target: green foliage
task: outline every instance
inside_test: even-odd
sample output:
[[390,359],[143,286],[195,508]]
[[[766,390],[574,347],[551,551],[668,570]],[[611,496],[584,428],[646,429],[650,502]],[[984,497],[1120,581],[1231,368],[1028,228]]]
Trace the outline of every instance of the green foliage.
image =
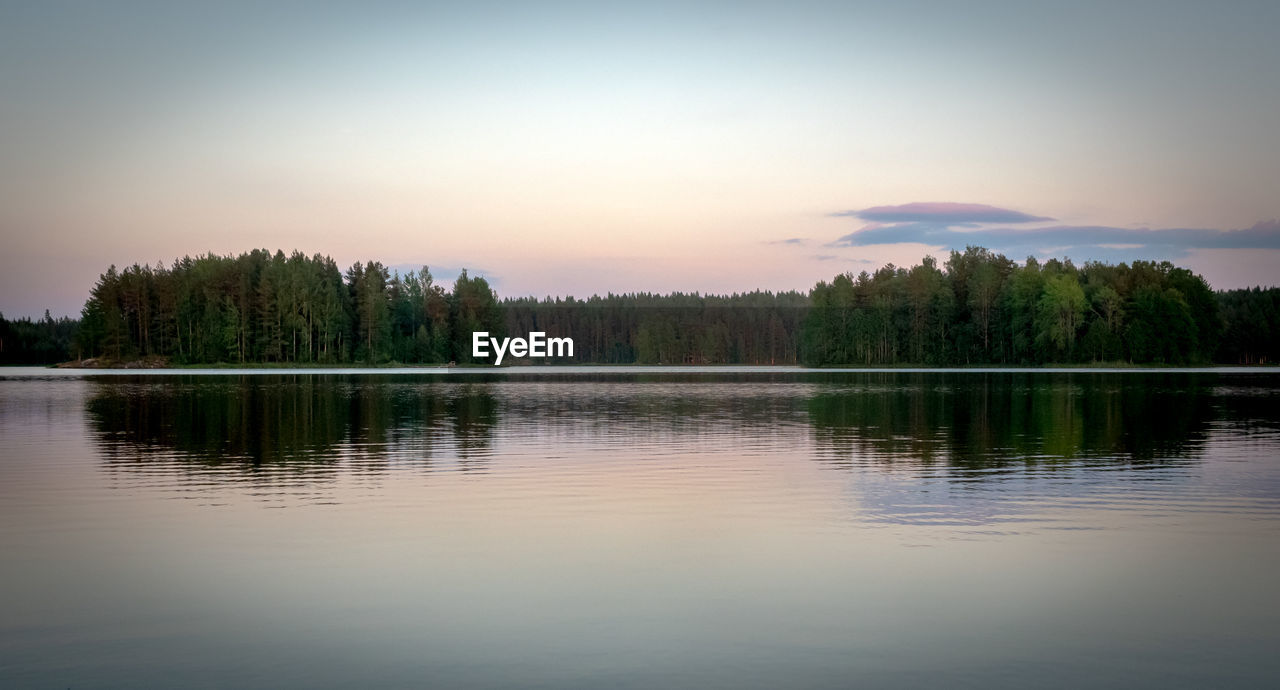
[[809,300],[803,294],[755,292],[725,297],[673,294],[608,295],[587,300],[518,298],[500,301],[488,282],[463,270],[450,292],[435,284],[427,268],[401,276],[377,262],[355,263],[343,275],[329,257],[256,250],[236,257],[206,256],[180,259],[171,267],[131,266],[120,273],[114,266],[101,276],[82,313],[83,326],[77,340],[86,355],[119,360],[157,356],[184,363],[471,363],[472,332],[485,331],[496,338],[535,331],[575,339],[573,362],[632,363],[797,363],[800,317]]
[[1217,294],[1221,312],[1222,334],[1221,345],[1217,353],[1217,361],[1235,364],[1273,364],[1280,361],[1280,288],[1256,288],[1230,291]]
[[[941,271],[930,257],[909,270],[887,266],[871,276],[845,274],[812,289],[812,308],[804,322],[802,360],[809,365],[982,364],[1010,365],[1105,362],[1192,364],[1210,362],[1216,353],[1243,361],[1258,361],[1275,356],[1275,334],[1243,343],[1250,329],[1235,314],[1276,311],[1261,295],[1244,299],[1213,293],[1201,277],[1164,261],[1113,265],[1091,263],[1078,270],[1071,262],[1052,259],[1042,264],[1031,256],[1022,267],[981,247],[968,247],[964,253],[953,252]],[[1220,302],[1232,311],[1225,327],[1219,312]],[[1223,350],[1218,346],[1225,332],[1229,343],[1242,343]]]
[[1075,277],[1066,274],[1053,277],[1046,281],[1037,306],[1037,341],[1051,348],[1055,357],[1063,357],[1070,360],[1077,333],[1084,318],[1086,302],[1084,292]]
[[64,317],[54,320],[46,309],[43,319],[36,321],[26,318],[9,321],[0,314],[0,365],[32,365],[56,363],[68,360],[75,353],[73,340],[78,326],[77,321]]
[[799,292],[774,293],[758,291],[724,296],[673,293],[665,296],[646,293],[598,296],[583,300],[572,298],[522,298],[505,300],[502,305],[506,320],[505,331],[516,335],[541,330],[551,337],[572,337],[576,346],[573,359],[564,361],[618,364],[797,364],[800,323],[809,300]]
[[170,267],[131,266],[122,272],[113,267],[101,276],[82,312],[82,325],[76,341],[84,356],[103,356],[113,360],[160,356],[177,363],[236,363],[447,362],[448,311],[445,292],[433,283],[427,268],[402,277],[376,262],[356,263],[343,275],[330,257],[255,250],[238,256],[183,257]]
[[33,364],[99,356],[117,361],[160,356],[176,363],[470,363],[472,331],[488,331],[493,338],[539,332],[574,339],[573,363],[888,365],[1007,365],[1106,362],[1196,364],[1214,361],[1249,364],[1275,362],[1280,353],[1280,288],[1213,292],[1201,277],[1167,262],[1089,263],[1078,269],[1068,261],[1028,259],[1023,266],[983,248],[970,247],[951,254],[941,268],[930,256],[911,269],[887,265],[872,273],[842,274],[816,284],[809,294],[756,292],[719,296],[682,293],[500,300],[487,281],[463,271],[450,292],[437,285],[427,268],[401,275],[376,262],[355,263],[344,274],[329,257],[256,250],[237,256],[185,257],[168,266],[109,267],[94,287],[79,319],[0,321],[0,364]]
[[1153,285],[1145,285],[1136,290],[1132,303],[1130,321],[1126,332],[1131,357],[1137,361],[1176,364],[1184,364],[1196,350],[1196,327],[1186,300],[1180,292],[1173,288],[1162,289]]
[[453,325],[452,356],[455,361],[472,363],[476,361],[472,356],[472,332],[488,332],[490,338],[501,338],[505,336],[503,314],[495,293],[483,277],[469,277],[465,268],[455,283],[453,292],[448,300],[450,321]]

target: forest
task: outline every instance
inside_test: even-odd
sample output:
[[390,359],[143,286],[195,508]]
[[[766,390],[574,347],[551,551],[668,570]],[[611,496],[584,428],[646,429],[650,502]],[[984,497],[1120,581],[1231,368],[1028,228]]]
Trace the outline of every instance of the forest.
[[95,284],[79,318],[0,320],[0,364],[41,364],[96,359],[100,365],[299,364],[471,364],[470,332],[522,335],[535,330],[575,339],[575,357],[557,363],[646,364],[802,364],[810,366],[937,366],[1079,364],[1268,364],[1280,355],[1280,288],[1213,291],[1200,276],[1167,262],[1089,263],[1028,258],[1023,265],[981,247],[970,247],[939,264],[932,256],[909,268],[887,265],[873,272],[846,273],[816,284],[808,293],[759,291],[721,296],[685,293],[501,299],[484,278],[463,272],[450,288],[437,283],[427,268],[402,275],[375,261],[357,262],[343,272],[329,256],[255,250],[235,256],[184,257],[170,265],[110,267]]
[[925,365],[1120,363],[1186,365],[1218,362],[1257,363],[1272,361],[1276,342],[1274,300],[1269,322],[1248,323],[1238,320],[1251,310],[1231,306],[1256,303],[1238,291],[1215,293],[1200,276],[1167,262],[1138,261],[1116,265],[1090,262],[1078,268],[1069,260],[1050,259],[1042,264],[1032,256],[1022,265],[981,247],[969,247],[963,252],[953,251],[941,267],[931,256],[909,269],[888,265],[872,273],[844,274],[814,287],[802,337],[802,360],[809,365],[892,365],[906,363]]
[[9,321],[0,313],[0,365],[32,365],[51,364],[66,361],[71,358],[80,321],[65,316],[55,320],[47,310],[41,320],[26,318]]

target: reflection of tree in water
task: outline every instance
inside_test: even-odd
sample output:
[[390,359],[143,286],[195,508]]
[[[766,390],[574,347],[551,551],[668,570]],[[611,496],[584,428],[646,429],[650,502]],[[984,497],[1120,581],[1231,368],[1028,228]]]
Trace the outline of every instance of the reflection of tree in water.
[[381,472],[393,461],[429,465],[434,454],[447,454],[451,445],[469,469],[489,452],[497,417],[496,406],[486,387],[396,381],[388,377],[371,381],[319,375],[284,375],[274,376],[190,377],[100,382],[87,402],[88,418],[105,458],[114,466],[158,467],[156,461],[175,461],[208,469],[240,468],[249,472],[281,471],[318,477],[335,474],[338,462],[360,472]]
[[839,390],[819,393],[808,401],[816,441],[825,459],[840,467],[879,462],[941,463],[953,469],[983,470],[1016,464],[1041,466],[1090,460],[1147,466],[1192,458],[1202,448],[1213,414],[1212,391],[1203,377],[1191,374],[1052,374],[1028,373],[916,374],[869,374]]
[[174,454],[209,464],[238,463],[254,466],[278,462],[323,462],[328,459],[324,451],[334,446],[345,434],[341,396],[332,386],[318,385],[305,380],[254,381],[250,376],[215,381],[156,382],[136,380],[123,383],[108,382],[96,387],[87,404],[90,423],[100,439],[102,448],[113,461],[145,460],[150,457]]
[[1217,375],[1150,373],[1000,373],[924,374],[890,373],[865,375],[828,387],[807,401],[818,459],[857,478],[848,485],[863,520],[890,525],[948,526],[977,535],[1065,524],[1090,528],[1107,524],[1106,510],[1132,510],[1148,493],[1130,491],[1135,480],[1176,494],[1189,467],[1204,456],[1207,442],[1222,420],[1244,412],[1220,409],[1234,405],[1235,397],[1223,395]]
[[811,438],[820,459],[842,468],[858,464],[927,466],[958,472],[1087,463],[1126,463],[1142,468],[1197,457],[1213,423],[1243,424],[1248,419],[1275,420],[1272,387],[1237,386],[1218,374],[805,372],[761,375],[639,375],[511,376],[469,375],[462,381],[416,377],[307,375],[94,379],[87,415],[104,454],[113,464],[176,462],[192,467],[334,475],[340,463],[348,471],[379,473],[394,465],[472,470],[487,467],[501,418],[504,439],[535,453],[565,445],[683,452],[728,449],[773,452],[804,448]]
[[567,446],[588,449],[594,453],[635,455],[709,452],[730,453],[748,448],[795,448],[794,438],[805,428],[804,401],[812,387],[794,382],[794,374],[787,383],[760,382],[760,377],[740,377],[725,383],[725,377],[668,376],[607,374],[567,378],[548,375],[537,381],[508,382],[497,389],[502,413],[504,439],[511,439],[532,450],[558,457]]
[[493,396],[488,393],[488,388],[482,385],[478,386],[467,385],[462,388],[458,395],[449,398],[446,409],[463,469],[473,469],[477,467],[477,462],[488,457],[492,451],[493,431],[498,419],[497,405]]

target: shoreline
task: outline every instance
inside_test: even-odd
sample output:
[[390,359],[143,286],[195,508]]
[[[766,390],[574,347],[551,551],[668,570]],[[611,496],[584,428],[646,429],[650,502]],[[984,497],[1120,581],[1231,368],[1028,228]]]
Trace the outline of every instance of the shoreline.
[[837,374],[1213,374],[1263,374],[1280,373],[1280,368],[1273,365],[1182,367],[1139,366],[1123,367],[1053,366],[1025,367],[826,367],[818,368],[789,365],[575,365],[455,366],[362,366],[321,367],[313,366],[122,368],[81,368],[48,366],[0,367],[0,379],[31,378],[72,378],[146,376],[266,376],[277,375],[356,376],[420,376],[434,378],[577,376],[645,375],[660,376],[737,376],[772,375],[805,376]]
[[120,362],[95,359],[76,360],[54,364],[9,365],[0,369],[20,366],[79,371],[168,371],[177,372],[197,370],[240,371],[285,370],[351,370],[368,371],[391,370],[420,370],[426,372],[451,371],[497,371],[514,368],[524,371],[543,369],[658,369],[675,372],[682,371],[752,369],[821,371],[962,371],[967,370],[988,371],[999,370],[1022,371],[1061,370],[1194,370],[1231,368],[1263,370],[1280,368],[1277,364],[1245,364],[1211,363],[1184,365],[1156,363],[1102,362],[1084,363],[1051,363],[1027,365],[983,364],[934,365],[907,363],[884,365],[832,365],[810,366],[802,364],[725,363],[717,364],[662,364],[574,362],[570,363],[533,363],[517,360],[513,363],[498,365],[466,363],[417,364],[392,362],[379,364],[359,363],[282,363],[278,362],[174,364],[159,358]]

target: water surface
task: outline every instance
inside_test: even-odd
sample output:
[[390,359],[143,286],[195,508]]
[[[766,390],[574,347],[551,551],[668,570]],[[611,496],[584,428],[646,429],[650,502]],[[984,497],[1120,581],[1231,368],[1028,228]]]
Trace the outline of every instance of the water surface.
[[348,372],[9,374],[0,389],[0,687],[424,687],[893,687],[1266,686],[1280,678],[1280,592],[1280,375],[1258,371],[844,372],[792,370],[603,371]]

